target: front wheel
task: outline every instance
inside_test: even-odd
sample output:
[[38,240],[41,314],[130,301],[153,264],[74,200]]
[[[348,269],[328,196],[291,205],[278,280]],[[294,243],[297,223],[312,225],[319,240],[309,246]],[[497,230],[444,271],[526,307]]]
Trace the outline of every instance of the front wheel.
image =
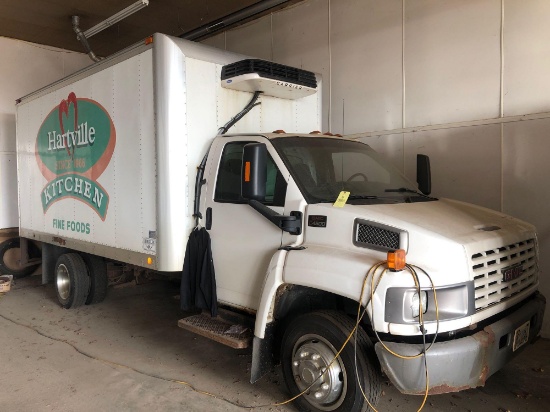
[[355,324],[349,317],[338,312],[324,311],[305,314],[293,320],[285,331],[282,342],[281,355],[283,373],[286,384],[292,396],[307,391],[294,402],[301,411],[335,411],[358,412],[367,407],[361,388],[372,405],[377,404],[381,391],[381,378],[374,366],[375,362],[372,344],[363,329],[359,328],[357,332],[357,343],[356,358],[354,353],[355,337],[351,338],[338,358],[333,360],[347,338],[351,334]]

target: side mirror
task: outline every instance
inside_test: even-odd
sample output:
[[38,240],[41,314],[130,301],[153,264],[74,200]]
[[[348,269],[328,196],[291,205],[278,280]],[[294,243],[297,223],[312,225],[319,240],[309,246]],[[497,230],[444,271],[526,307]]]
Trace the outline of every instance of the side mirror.
[[419,189],[423,194],[428,195],[431,193],[431,177],[430,160],[428,156],[421,154],[417,154],[417,182],[419,186]]
[[241,185],[241,195],[244,199],[251,200],[255,200],[261,202],[265,201],[266,190],[267,168],[267,149],[265,144],[261,143],[249,143],[244,146],[242,162]]

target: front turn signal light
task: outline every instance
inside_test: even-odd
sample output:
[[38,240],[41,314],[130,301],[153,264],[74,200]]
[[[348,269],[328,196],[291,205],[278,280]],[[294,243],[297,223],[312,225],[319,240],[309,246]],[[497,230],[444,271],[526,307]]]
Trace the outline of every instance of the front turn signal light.
[[387,264],[389,269],[393,271],[400,271],[404,269],[406,265],[406,255],[405,250],[401,249],[396,250],[388,251],[387,256]]

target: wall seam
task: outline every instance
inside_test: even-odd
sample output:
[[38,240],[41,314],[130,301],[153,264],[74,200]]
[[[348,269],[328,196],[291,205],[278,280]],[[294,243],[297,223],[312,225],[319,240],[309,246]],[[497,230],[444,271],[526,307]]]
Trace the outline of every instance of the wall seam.
[[[501,13],[500,36],[500,118],[504,118],[504,0],[501,0]],[[504,210],[504,142],[504,123],[500,123],[500,128],[500,211],[503,212]]]
[[328,37],[329,71],[329,77],[328,81],[329,85],[329,97],[328,118],[328,128],[329,132],[331,131],[332,103],[332,64],[331,41],[331,0],[328,0]]
[[380,136],[403,133],[410,133],[433,130],[441,130],[465,127],[497,124],[518,122],[531,120],[546,119],[550,118],[550,112],[541,112],[522,115],[509,116],[467,121],[461,122],[445,123],[432,125],[416,126],[400,129],[391,129],[368,132],[362,132],[348,135],[345,137],[352,139],[363,137]]
[[271,59],[273,62],[274,58],[274,45],[273,26],[273,13],[271,13],[270,16],[270,25],[271,43]]
[[[405,0],[402,0],[402,129],[406,129],[406,85],[405,62]],[[403,170],[405,170],[405,163],[406,159],[405,148],[405,135],[406,134],[402,133],[402,162]]]
[[405,109],[406,97],[406,91],[405,84],[406,80],[405,69],[405,0],[402,0],[402,128],[404,129],[406,126],[406,113]]
[[504,0],[501,0],[501,11],[500,34],[500,117],[504,117]]

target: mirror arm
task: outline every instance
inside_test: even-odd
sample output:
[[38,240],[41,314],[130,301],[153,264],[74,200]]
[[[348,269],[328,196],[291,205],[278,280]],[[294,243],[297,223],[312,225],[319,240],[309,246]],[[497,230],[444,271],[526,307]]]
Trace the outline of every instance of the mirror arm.
[[302,213],[297,211],[292,211],[290,216],[280,214],[274,211],[260,202],[256,200],[249,200],[249,205],[272,223],[282,230],[294,235],[300,235],[302,232],[302,223],[301,225],[302,217]]

